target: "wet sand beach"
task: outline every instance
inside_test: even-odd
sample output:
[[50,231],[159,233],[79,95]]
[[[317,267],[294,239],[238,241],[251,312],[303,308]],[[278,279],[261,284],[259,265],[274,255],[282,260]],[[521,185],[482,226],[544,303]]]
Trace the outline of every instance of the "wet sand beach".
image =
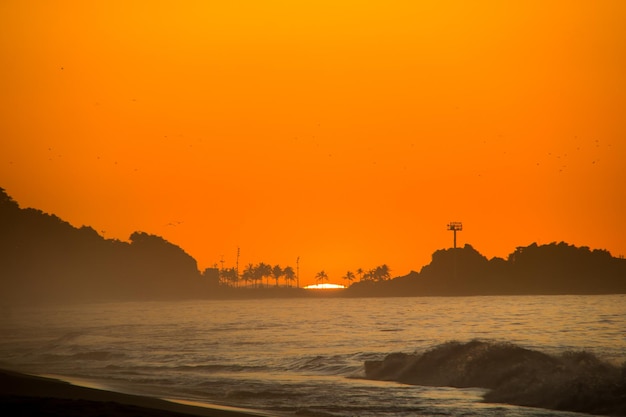
[[218,407],[200,407],[181,404],[161,399],[120,393],[73,385],[67,382],[55,379],[23,374],[14,371],[0,370],[0,414],[7,416],[82,416],[86,417],[105,416],[128,417],[132,416],[153,417],[176,417],[191,416],[214,417],[237,417],[267,415],[253,410],[235,410]]

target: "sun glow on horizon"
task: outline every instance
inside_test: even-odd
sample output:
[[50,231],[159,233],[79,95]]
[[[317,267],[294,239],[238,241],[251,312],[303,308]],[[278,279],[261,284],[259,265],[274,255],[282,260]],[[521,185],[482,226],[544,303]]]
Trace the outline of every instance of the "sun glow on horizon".
[[343,285],[339,284],[325,283],[321,283],[323,284],[315,284],[309,285],[304,287],[304,289],[343,289],[347,288]]

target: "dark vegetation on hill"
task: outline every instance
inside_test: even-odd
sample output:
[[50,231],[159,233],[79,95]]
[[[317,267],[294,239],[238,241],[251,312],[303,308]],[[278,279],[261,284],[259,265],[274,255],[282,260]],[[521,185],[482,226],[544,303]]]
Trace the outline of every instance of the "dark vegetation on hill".
[[79,301],[84,302],[108,300],[146,300],[190,297],[204,292],[204,286],[195,260],[180,248],[157,236],[135,231],[130,237],[130,242],[105,239],[90,227],[76,228],[56,216],[47,214],[35,209],[22,209],[0,188],[0,302],[6,303]]
[[218,298],[251,298],[309,296],[428,296],[538,294],[593,294],[626,293],[626,260],[612,257],[608,251],[571,246],[564,243],[539,246],[520,247],[505,260],[500,258],[488,260],[469,245],[462,248],[435,251],[431,263],[417,272],[393,279],[368,280],[355,283],[347,290],[323,293],[295,288],[238,288],[221,285],[217,269],[198,270],[196,261],[179,247],[157,236],[141,232],[132,233],[128,242],[104,238],[89,226],[75,227],[57,217],[35,209],[23,209],[0,187],[0,305],[49,302],[75,302]]
[[433,255],[431,263],[423,267],[419,273],[414,271],[405,276],[389,280],[376,282],[359,282],[352,285],[346,292],[351,296],[464,296],[479,295],[596,294],[626,293],[626,259],[612,257],[606,250],[591,250],[587,247],[578,247],[562,243],[553,243],[545,245],[532,244],[526,247],[519,247],[505,259],[495,258],[489,260],[469,245],[462,248],[437,250]]

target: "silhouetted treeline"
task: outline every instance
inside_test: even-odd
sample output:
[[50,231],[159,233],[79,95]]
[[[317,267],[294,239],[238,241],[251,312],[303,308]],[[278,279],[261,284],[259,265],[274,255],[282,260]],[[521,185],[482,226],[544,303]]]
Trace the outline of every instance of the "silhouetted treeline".
[[180,248],[157,236],[136,232],[130,236],[130,242],[106,239],[89,227],[76,228],[56,216],[47,214],[35,209],[21,209],[15,201],[0,188],[0,303],[11,303],[78,301],[178,299],[202,296],[209,293],[210,289],[197,269],[196,261]]
[[[202,274],[198,271],[196,261],[179,247],[159,237],[141,232],[132,233],[128,242],[105,238],[89,227],[76,228],[56,216],[34,209],[23,209],[0,187],[0,304],[51,302],[76,302],[202,298],[239,298],[313,296],[312,292],[292,287],[295,274],[293,268],[264,265],[247,265],[240,277],[234,268],[227,269],[207,268]],[[430,264],[406,276],[390,279],[389,267],[383,265],[369,271],[357,270],[360,279],[341,295],[352,296],[432,296],[534,294],[593,294],[626,293],[626,260],[613,257],[606,251],[553,243],[548,245],[520,247],[505,259],[497,258],[489,260],[468,245],[463,248],[435,251]],[[323,271],[317,274],[318,283],[329,279]],[[238,285],[259,287],[265,278],[265,288],[238,288]],[[356,277],[349,270],[344,278],[350,282]],[[284,278],[287,287],[279,287],[279,278]],[[274,279],[271,290],[269,279]]]
[[488,295],[555,294],[595,294],[626,293],[626,260],[622,258],[614,258],[607,250],[591,250],[587,247],[578,247],[562,243],[554,243],[539,246],[534,243],[526,247],[519,247],[505,259],[495,258],[489,260],[468,244],[463,248],[438,250],[433,254],[431,263],[423,267],[419,273],[413,271],[407,275],[390,280],[377,282],[358,282],[349,287],[347,295],[356,296],[443,296]]

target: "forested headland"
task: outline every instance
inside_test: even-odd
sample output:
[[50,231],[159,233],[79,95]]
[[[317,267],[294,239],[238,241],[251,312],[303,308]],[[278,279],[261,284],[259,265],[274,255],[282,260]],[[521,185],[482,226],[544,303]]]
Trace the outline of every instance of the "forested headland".
[[561,242],[542,245],[533,244],[523,247],[519,247],[505,259],[496,257],[489,260],[468,244],[463,247],[438,250],[432,255],[432,261],[418,272],[413,271],[405,276],[377,282],[359,282],[352,284],[347,292],[353,296],[456,296],[491,295],[530,295],[603,294],[626,293],[626,259],[613,257],[608,251],[575,246]]
[[[196,260],[181,248],[160,237],[143,232],[132,232],[128,242],[104,238],[89,226],[75,227],[54,215],[30,208],[23,209],[0,187],[0,305],[57,302],[83,302],[220,298],[286,297],[319,296],[323,291],[308,291],[296,287],[293,268],[273,266],[267,264],[247,265],[240,271],[229,268],[210,268],[199,272]],[[626,259],[613,257],[608,251],[574,246],[563,243],[519,247],[505,259],[501,258],[488,259],[469,245],[462,248],[437,250],[432,256],[432,261],[418,272],[414,271],[405,276],[392,278],[386,264],[361,274],[357,282],[353,273],[345,274],[356,280],[345,290],[324,292],[326,295],[356,297],[381,296],[442,296],[552,294],[597,294],[626,293]],[[318,272],[317,280],[323,282],[324,274]],[[280,277],[284,279],[284,286],[279,283]]]

